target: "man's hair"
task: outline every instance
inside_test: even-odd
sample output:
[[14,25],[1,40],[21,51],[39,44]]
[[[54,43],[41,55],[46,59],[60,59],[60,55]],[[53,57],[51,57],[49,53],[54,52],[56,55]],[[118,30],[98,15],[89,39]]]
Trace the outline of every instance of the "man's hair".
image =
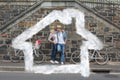
[[62,26],[61,25],[56,25],[58,26],[55,28],[59,29],[57,28],[62,29]]

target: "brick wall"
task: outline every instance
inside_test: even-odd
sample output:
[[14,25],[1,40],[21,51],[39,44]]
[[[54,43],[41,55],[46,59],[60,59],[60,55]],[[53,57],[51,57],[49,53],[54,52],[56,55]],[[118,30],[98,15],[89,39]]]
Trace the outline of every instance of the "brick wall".
[[[42,8],[44,9],[40,9],[36,12],[27,18],[20,22],[12,28],[6,32],[7,36],[3,37],[0,37],[0,43],[1,47],[0,50],[0,54],[7,54],[7,47],[11,44],[11,40],[13,39],[21,33],[26,29],[37,23],[39,21],[50,12],[54,9],[52,8]],[[103,43],[108,45],[111,46],[115,46],[119,47],[118,46],[114,44],[118,41],[120,41],[120,30],[117,29],[113,27],[107,25],[102,22],[98,21],[96,17],[92,16],[86,14],[85,18],[86,20],[86,28],[94,34],[98,36],[102,41]],[[77,49],[79,49],[79,47],[81,44],[81,36],[78,36],[75,32],[75,22],[73,19],[73,23],[69,25],[63,25],[65,26],[64,28],[67,33],[68,37],[68,39],[65,51],[66,51],[66,57],[70,57],[71,53]],[[50,55],[51,50],[51,46],[47,39],[49,34],[50,26],[50,25],[45,28],[45,29],[41,31],[37,34],[31,39],[33,42],[38,38],[42,39],[41,50],[43,50],[43,51],[46,55]],[[112,55],[116,55],[114,53],[116,53],[116,50],[112,53],[110,53],[110,57]],[[114,56],[111,57],[114,58]]]
[[4,25],[16,16],[17,16],[30,7],[32,5],[19,5],[13,4],[11,5],[0,5],[0,27]]

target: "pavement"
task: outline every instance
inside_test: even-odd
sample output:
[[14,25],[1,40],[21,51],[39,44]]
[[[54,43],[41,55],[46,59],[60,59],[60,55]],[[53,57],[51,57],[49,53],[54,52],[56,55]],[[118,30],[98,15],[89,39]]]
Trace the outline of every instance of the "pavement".
[[[111,72],[120,73],[120,62],[108,62],[108,64],[104,65],[99,65],[93,62],[91,62],[90,65],[91,72],[100,73],[110,73]],[[2,61],[4,60],[0,61],[0,71],[24,71],[24,62],[16,63],[15,63],[8,61]],[[44,62],[44,63],[38,65],[43,65],[48,64],[53,65],[48,62]],[[65,64],[69,64],[71,63],[67,63]]]
[[91,73],[89,77],[85,78],[87,77],[80,76],[82,75],[78,73],[79,74],[48,74],[50,75],[42,74],[38,74],[30,73],[16,72],[0,72],[0,80],[120,80],[120,74],[106,74],[102,73],[104,74],[99,74]]

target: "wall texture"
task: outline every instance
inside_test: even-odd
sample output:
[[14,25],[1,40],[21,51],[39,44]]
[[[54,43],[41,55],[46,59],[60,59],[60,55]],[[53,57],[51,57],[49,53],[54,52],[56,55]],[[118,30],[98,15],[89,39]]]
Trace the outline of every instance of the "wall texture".
[[[103,21],[99,20],[98,17],[92,15],[86,11],[84,11],[85,15],[86,24],[86,28],[93,33],[98,36],[105,45],[111,46],[111,48],[107,49],[110,51],[106,51],[106,48],[105,48],[102,50],[106,53],[109,53],[109,57],[110,56],[112,61],[115,61],[120,60],[120,56],[119,56],[118,55],[120,45],[120,30],[114,27],[107,24]],[[53,10],[61,10],[67,7],[61,7],[53,7],[41,8],[36,12],[32,14],[28,17],[21,21],[16,25],[10,29],[5,33],[1,34],[3,36],[0,36],[0,55],[1,57],[7,54],[8,54],[9,51],[11,55],[14,52],[10,52],[9,49],[9,48],[11,44],[12,39],[13,39],[18,35],[24,31],[26,29],[32,26],[42,19]],[[64,25],[64,29],[67,33],[68,37],[68,39],[65,51],[66,57],[67,58],[69,58],[72,52],[78,49],[81,44],[81,40],[82,40],[81,36],[79,36],[74,32],[76,31],[75,26],[75,21],[73,18],[73,23],[69,25]],[[9,6],[3,5],[1,6],[0,4],[0,7],[2,7],[0,11],[0,25],[2,25],[6,22],[9,21],[9,18],[13,18],[14,16],[19,15],[21,11],[30,6],[27,5],[23,6],[20,5],[18,6],[13,5]],[[48,59],[50,58],[51,46],[47,39],[49,35],[49,32],[51,28],[51,25],[55,25],[58,23],[54,23],[48,26],[43,30],[38,33],[39,34],[34,35],[32,39],[31,39],[27,41],[32,41],[34,43],[38,38],[42,40],[41,49],[44,53],[45,54],[46,54]],[[103,15],[107,17],[113,15],[109,15],[108,12],[104,13],[104,15],[102,11],[100,11]],[[113,19],[118,22],[120,22],[120,18],[119,20],[118,17],[114,17]],[[81,8],[78,9],[81,10]],[[0,58],[1,60],[3,59],[1,58]],[[120,52],[119,54],[120,55]]]

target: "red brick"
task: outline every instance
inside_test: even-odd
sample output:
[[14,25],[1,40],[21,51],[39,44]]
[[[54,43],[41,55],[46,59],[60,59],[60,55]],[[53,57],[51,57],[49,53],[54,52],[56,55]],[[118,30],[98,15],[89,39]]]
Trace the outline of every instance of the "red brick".
[[120,47],[120,41],[117,41],[115,44],[115,46]]
[[113,17],[113,20],[120,20],[120,17]]

